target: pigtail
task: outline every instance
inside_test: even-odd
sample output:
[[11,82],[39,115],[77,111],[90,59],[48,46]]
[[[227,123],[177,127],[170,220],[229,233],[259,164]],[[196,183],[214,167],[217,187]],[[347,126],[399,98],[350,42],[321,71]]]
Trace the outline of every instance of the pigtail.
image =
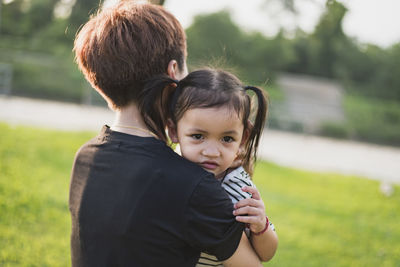
[[181,83],[179,87],[177,83],[177,87],[176,89],[172,95],[168,100],[167,104],[168,104],[169,111],[168,118],[171,118],[175,125],[177,124],[177,121],[175,117],[175,109],[178,102],[179,97],[181,94],[183,90],[184,86],[181,85]]
[[250,132],[246,142],[245,149],[245,153],[243,161],[243,165],[246,170],[251,174],[253,170],[253,165],[257,158],[257,152],[260,139],[264,127],[267,114],[268,107],[268,103],[266,98],[262,90],[256,87],[250,86],[246,86],[244,91],[251,90],[256,94],[257,98],[258,106],[255,120],[253,126],[249,126]]
[[178,82],[166,75],[158,75],[146,81],[143,89],[139,97],[138,105],[144,122],[149,129],[151,131],[157,134],[161,141],[167,142],[167,136],[165,131],[167,118],[166,114],[168,110],[168,105],[166,99],[168,99],[171,92],[176,86]]

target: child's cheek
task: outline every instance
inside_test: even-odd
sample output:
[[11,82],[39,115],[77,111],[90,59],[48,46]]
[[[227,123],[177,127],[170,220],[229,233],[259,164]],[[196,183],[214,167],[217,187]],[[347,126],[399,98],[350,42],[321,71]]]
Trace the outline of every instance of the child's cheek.
[[185,146],[185,149],[181,148],[182,154],[183,157],[193,162],[198,162],[199,160],[199,154],[193,146]]

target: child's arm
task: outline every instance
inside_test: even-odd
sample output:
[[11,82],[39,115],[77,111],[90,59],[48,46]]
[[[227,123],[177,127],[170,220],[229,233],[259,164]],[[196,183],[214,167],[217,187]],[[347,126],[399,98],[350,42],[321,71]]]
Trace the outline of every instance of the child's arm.
[[242,237],[241,239],[238,247],[234,254],[228,259],[223,262],[224,267],[244,267],[242,266],[251,267],[262,267],[262,265],[260,261],[258,256],[253,249],[247,237],[243,231]]
[[[236,220],[248,224],[251,232],[250,240],[255,251],[259,257],[263,261],[267,261],[271,259],[274,255],[276,251],[278,243],[278,238],[276,233],[271,225],[267,226],[267,222],[265,212],[264,202],[262,200],[258,191],[255,187],[246,186],[241,189],[244,191],[252,194],[252,198],[249,198],[241,200],[235,204],[235,208],[234,215],[236,215]],[[264,232],[266,226],[269,228]]]

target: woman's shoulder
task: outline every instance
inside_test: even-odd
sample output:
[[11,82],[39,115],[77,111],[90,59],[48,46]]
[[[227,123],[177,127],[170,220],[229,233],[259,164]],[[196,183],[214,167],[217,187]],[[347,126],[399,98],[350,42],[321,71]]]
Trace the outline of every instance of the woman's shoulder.
[[192,162],[184,158],[178,154],[169,147],[167,146],[160,150],[155,153],[156,157],[154,160],[158,164],[153,168],[157,169],[170,179],[174,179],[177,183],[181,182],[185,184],[191,184],[195,186],[199,183],[204,180],[213,182],[219,185],[219,184],[212,174],[202,169],[199,165]]
[[177,153],[170,147],[166,145],[165,146],[161,151],[156,152],[159,159],[163,161],[164,165],[173,172],[180,173],[184,174],[188,172],[193,173],[197,173],[203,175],[205,175],[207,172],[204,170],[198,165],[188,160],[181,156]]

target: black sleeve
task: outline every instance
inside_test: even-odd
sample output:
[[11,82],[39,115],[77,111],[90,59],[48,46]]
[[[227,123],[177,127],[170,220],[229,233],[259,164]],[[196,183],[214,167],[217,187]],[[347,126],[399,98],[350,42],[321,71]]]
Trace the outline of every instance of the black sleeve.
[[186,234],[187,242],[192,246],[203,251],[216,256],[221,261],[225,260],[232,256],[238,246],[244,228],[244,224],[236,221],[233,213],[233,206],[232,201],[216,179],[210,175],[200,181],[193,193],[191,197],[188,209],[186,213]]

